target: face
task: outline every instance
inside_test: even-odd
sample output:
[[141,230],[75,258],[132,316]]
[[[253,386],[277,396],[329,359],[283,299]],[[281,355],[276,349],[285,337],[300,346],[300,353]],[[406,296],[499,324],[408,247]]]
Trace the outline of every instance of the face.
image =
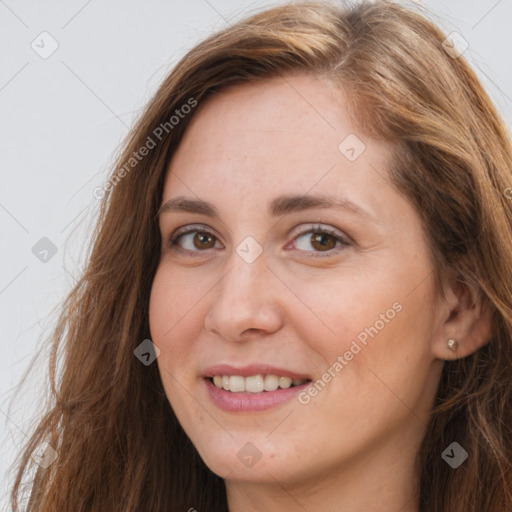
[[150,299],[150,324],[152,339],[161,352],[157,362],[168,399],[182,426],[211,470],[228,480],[293,483],[316,480],[368,463],[377,453],[393,456],[410,451],[420,443],[440,373],[431,346],[441,326],[441,315],[435,305],[434,279],[420,218],[408,201],[391,186],[386,168],[391,156],[391,147],[362,135],[344,111],[344,96],[319,79],[308,75],[290,75],[287,80],[275,79],[230,87],[200,106],[170,164],[164,188],[160,218],[162,252]]

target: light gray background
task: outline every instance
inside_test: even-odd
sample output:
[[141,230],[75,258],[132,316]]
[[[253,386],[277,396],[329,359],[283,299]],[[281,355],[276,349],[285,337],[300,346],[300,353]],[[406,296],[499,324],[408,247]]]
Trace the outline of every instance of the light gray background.
[[[0,0],[0,227],[2,236],[0,278],[0,508],[5,509],[9,469],[30,430],[34,415],[42,409],[43,375],[46,370],[46,354],[41,351],[41,335],[49,333],[55,319],[50,313],[69,289],[82,264],[91,223],[99,203],[92,195],[93,189],[104,183],[113,156],[132,123],[163,78],[186,50],[210,33],[259,8],[285,2],[234,0],[122,0],[23,1]],[[512,117],[512,0],[429,0],[422,3],[440,17],[434,20],[448,33],[456,30],[469,42],[469,48],[465,53],[510,125]],[[31,249],[42,237],[48,237],[57,247],[58,253],[46,262],[39,261]],[[39,352],[41,361],[14,400],[14,390],[33,356]],[[31,43],[49,50],[51,41],[40,33],[47,31],[58,44],[57,50],[45,60],[31,48]]]

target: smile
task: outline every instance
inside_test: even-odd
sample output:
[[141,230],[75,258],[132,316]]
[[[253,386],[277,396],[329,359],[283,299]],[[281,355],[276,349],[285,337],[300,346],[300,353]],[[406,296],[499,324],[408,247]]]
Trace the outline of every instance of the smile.
[[237,375],[216,375],[211,379],[213,383],[217,388],[232,392],[244,392],[253,393],[270,392],[279,389],[286,389],[304,384],[309,381],[306,379],[294,379],[285,376],[269,375],[258,375],[245,377]]
[[[236,412],[236,413],[265,411],[276,407],[292,400],[305,388],[310,384],[311,380],[303,380],[299,381],[295,384],[292,383],[292,379],[288,377],[278,377],[274,375],[270,375],[264,376],[259,375],[250,377],[230,376],[217,376],[213,378],[204,378],[203,381],[206,386],[209,397],[214,404],[225,412]],[[234,391],[230,389],[224,389],[222,382],[224,380],[229,388],[234,377],[234,389],[240,389],[242,385],[246,386],[249,380],[249,389],[252,386],[251,379],[254,384],[253,390],[258,386],[259,391]],[[277,386],[274,390],[265,390],[265,382],[268,377],[274,387],[278,378]],[[287,379],[282,381],[283,387],[280,384],[279,379]],[[213,383],[216,377],[217,383]]]

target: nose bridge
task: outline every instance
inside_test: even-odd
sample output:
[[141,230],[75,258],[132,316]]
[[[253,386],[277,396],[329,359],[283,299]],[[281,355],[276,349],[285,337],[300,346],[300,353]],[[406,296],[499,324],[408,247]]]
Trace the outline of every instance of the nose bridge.
[[257,302],[257,298],[261,302],[262,298],[261,291],[268,287],[263,286],[263,281],[268,278],[268,272],[266,272],[266,262],[264,258],[260,256],[251,262],[245,260],[234,250],[228,264],[229,270],[220,284],[216,302],[219,303],[224,303],[233,307],[240,305],[247,307],[251,304]]
[[249,244],[249,251],[243,252],[247,247],[243,242],[233,252],[227,265],[228,269],[223,279],[217,285],[205,322],[206,328],[227,339],[235,340],[240,338],[243,332],[250,329],[255,330],[271,331],[278,328],[280,321],[273,293],[274,287],[266,281],[272,279],[272,274],[266,267],[266,259],[262,252],[254,258],[245,257],[253,250]]

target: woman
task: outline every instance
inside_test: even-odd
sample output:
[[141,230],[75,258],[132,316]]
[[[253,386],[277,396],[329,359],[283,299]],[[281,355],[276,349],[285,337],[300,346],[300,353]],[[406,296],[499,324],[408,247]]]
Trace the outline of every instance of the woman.
[[[53,403],[25,450],[12,497],[15,510],[24,475],[34,466],[37,470],[26,511],[193,511],[320,510],[430,512],[504,511],[512,509],[511,460],[512,207],[506,192],[512,183],[512,148],[505,125],[466,61],[426,17],[391,2],[364,2],[347,8],[328,3],[302,3],[267,10],[210,37],[187,54],[163,83],[133,130],[107,185],[88,267],[67,302],[55,334],[51,371]],[[56,376],[56,357],[63,354],[62,373]]]

